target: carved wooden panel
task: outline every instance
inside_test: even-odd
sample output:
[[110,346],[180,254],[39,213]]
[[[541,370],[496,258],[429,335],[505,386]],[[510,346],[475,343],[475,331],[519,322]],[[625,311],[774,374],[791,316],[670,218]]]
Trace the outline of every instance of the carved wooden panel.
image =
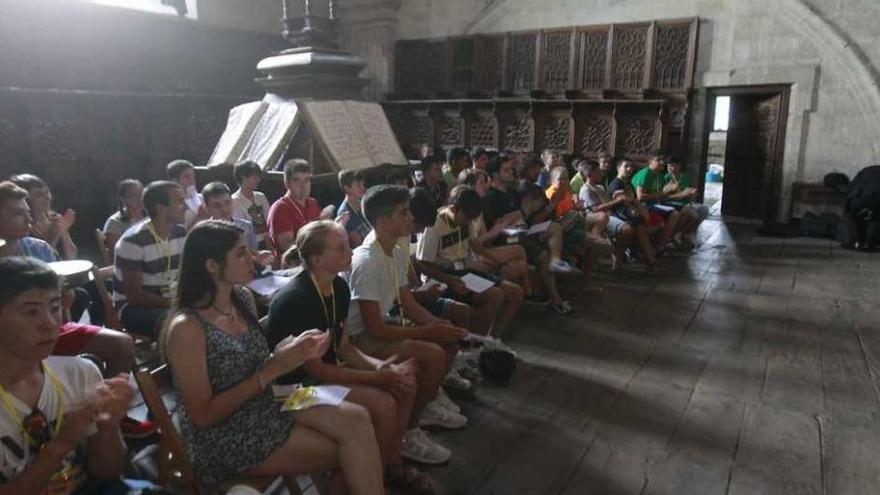
[[39,167],[67,168],[81,157],[80,147],[81,139],[82,115],[75,101],[54,99],[34,99],[27,101],[27,126],[26,131],[30,141],[30,159]]
[[463,121],[459,114],[455,113],[443,113],[438,120],[438,143],[441,147],[464,146]]
[[11,174],[16,164],[18,155],[17,144],[19,141],[17,138],[16,125],[11,115],[0,115],[0,177],[5,177]]
[[490,114],[476,114],[468,123],[468,145],[471,147],[495,147],[498,145],[497,140],[497,123],[495,117]]
[[503,63],[504,57],[504,45],[505,39],[501,36],[483,36],[479,38],[480,52],[479,62],[477,69],[479,74],[480,88],[485,91],[493,92],[502,89],[504,82],[504,67]]
[[502,148],[507,150],[516,151],[533,151],[533,129],[532,120],[528,113],[523,112],[514,114],[505,119],[503,128],[502,141]]
[[580,120],[579,124],[580,130],[577,145],[577,150],[585,156],[594,156],[601,152],[611,152],[612,148],[612,131],[613,123],[610,116],[591,116]]
[[600,31],[586,31],[582,32],[582,51],[580,56],[581,66],[581,88],[585,89],[600,90],[605,87],[608,35],[607,29]]
[[466,91],[474,87],[474,47],[475,43],[473,38],[454,39],[453,44],[452,77],[452,89],[456,91]]
[[507,88],[513,92],[522,93],[527,93],[535,87],[536,77],[537,47],[537,34],[533,33],[527,33],[510,36],[510,52]]
[[434,145],[434,124],[432,118],[425,110],[421,112],[416,112],[411,115],[411,119],[408,126],[409,130],[408,135],[408,145],[411,147],[418,147],[425,143]]
[[447,76],[448,63],[447,56],[447,49],[448,43],[444,40],[425,43],[423,50],[421,63],[423,78],[423,87],[429,92],[443,91],[448,89]]
[[571,120],[568,115],[550,114],[543,119],[543,124],[541,145],[541,149],[550,149],[559,151],[564,153],[570,151],[570,142]]
[[667,26],[657,25],[654,61],[655,87],[662,88],[684,88],[686,84],[686,78],[688,62],[688,53],[690,34],[690,25]]
[[395,67],[406,68],[405,70],[399,70],[395,71],[395,91],[400,92],[411,92],[418,91],[420,85],[421,67],[421,41],[401,41],[397,43],[395,50]]
[[620,139],[620,147],[623,154],[641,156],[646,156],[659,152],[659,146],[657,132],[657,121],[655,118],[636,116],[625,116],[620,119],[619,129]]
[[541,80],[543,90],[552,93],[561,93],[572,87],[571,81],[572,39],[573,34],[570,30],[562,32],[552,32],[544,33],[542,40],[542,61]]
[[614,64],[613,79],[614,88],[621,90],[637,90],[643,86],[647,51],[647,26],[630,26],[626,27],[615,28],[614,34],[613,51]]

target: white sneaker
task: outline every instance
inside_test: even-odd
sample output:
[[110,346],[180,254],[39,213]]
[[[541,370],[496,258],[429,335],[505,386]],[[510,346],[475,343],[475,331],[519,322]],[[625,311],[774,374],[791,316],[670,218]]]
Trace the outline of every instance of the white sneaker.
[[448,429],[460,429],[467,425],[468,419],[461,414],[446,409],[435,399],[426,406],[421,416],[419,423],[419,427],[436,426]]
[[404,433],[402,445],[401,456],[406,459],[424,464],[433,465],[439,465],[448,462],[451,456],[450,450],[434,442],[430,439],[425,431],[419,428],[413,428]]
[[452,367],[445,377],[443,385],[456,391],[467,392],[473,388],[473,384],[468,380],[460,375],[456,369]]
[[436,397],[435,400],[440,406],[449,411],[456,413],[460,413],[461,409],[447,394],[442,388],[440,388]]
[[550,263],[549,267],[551,271],[557,273],[570,274],[574,274],[578,275],[582,274],[581,270],[573,266],[565,260],[558,260]]

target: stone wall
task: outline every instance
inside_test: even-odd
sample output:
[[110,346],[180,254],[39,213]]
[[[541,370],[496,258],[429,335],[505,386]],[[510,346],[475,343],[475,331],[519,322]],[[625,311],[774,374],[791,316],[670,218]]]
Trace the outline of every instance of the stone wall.
[[880,162],[880,66],[880,3],[875,0],[631,0],[622,3],[599,0],[405,0],[398,10],[398,31],[400,39],[432,37],[589,24],[611,23],[700,16],[701,24],[695,84],[699,89],[693,100],[694,112],[689,164],[694,167],[698,165],[703,136],[701,130],[704,119],[705,88],[736,85],[792,84],[785,152],[780,218],[787,218],[790,206],[791,184],[797,181],[819,182],[825,173],[836,170],[852,175],[863,166]]

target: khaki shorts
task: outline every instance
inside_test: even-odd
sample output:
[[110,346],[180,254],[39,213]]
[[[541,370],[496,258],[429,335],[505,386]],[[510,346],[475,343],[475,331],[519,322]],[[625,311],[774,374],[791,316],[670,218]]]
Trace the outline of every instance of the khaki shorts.
[[369,356],[380,359],[384,359],[396,354],[401,354],[405,345],[409,340],[405,339],[388,341],[375,339],[366,330],[362,333],[351,337],[351,342],[360,350]]

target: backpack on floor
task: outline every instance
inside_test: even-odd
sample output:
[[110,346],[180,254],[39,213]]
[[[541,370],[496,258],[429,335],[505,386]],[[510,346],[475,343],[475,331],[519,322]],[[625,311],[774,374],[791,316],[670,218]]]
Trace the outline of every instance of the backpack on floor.
[[801,219],[801,234],[808,237],[829,238],[833,239],[836,236],[837,226],[841,219],[838,215],[827,213],[817,215],[811,212],[806,212]]

